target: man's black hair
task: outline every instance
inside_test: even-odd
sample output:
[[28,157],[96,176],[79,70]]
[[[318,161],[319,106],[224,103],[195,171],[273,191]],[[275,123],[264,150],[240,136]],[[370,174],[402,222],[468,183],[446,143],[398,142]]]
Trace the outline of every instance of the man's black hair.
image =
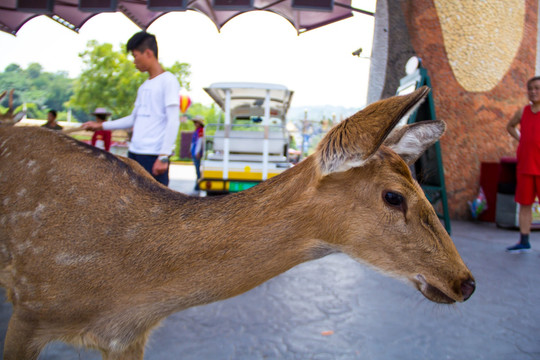
[[56,118],[57,116],[57,111],[53,109],[52,109],[47,112],[51,114]]
[[536,76],[532,78],[527,81],[527,86],[528,88],[533,81],[537,81],[540,80],[540,76]]
[[129,39],[127,43],[126,48],[128,52],[135,50],[142,52],[146,50],[146,49],[150,49],[154,54],[157,59],[158,57],[158,50],[157,41],[155,35],[146,32],[146,31],[142,31],[135,34]]

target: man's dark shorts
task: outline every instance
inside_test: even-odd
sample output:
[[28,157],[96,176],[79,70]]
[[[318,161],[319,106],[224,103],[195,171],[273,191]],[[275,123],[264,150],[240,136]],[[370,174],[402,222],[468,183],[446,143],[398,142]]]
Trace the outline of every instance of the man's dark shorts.
[[152,169],[154,164],[158,157],[157,155],[147,155],[135,154],[131,152],[128,152],[128,158],[132,159],[139,163],[146,171],[154,177],[157,181],[166,186],[168,186],[169,182],[169,172],[168,170],[164,173],[155,177],[152,173]]

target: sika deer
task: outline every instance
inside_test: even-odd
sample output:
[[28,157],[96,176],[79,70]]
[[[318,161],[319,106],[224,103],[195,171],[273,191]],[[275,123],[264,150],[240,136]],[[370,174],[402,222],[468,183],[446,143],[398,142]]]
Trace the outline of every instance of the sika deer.
[[474,280],[419,186],[413,179],[405,161],[411,163],[442,135],[446,125],[439,121],[429,121],[402,128],[388,136],[398,121],[421,102],[430,90],[423,88],[411,94],[377,102],[334,127],[321,142],[315,154],[282,174],[241,193],[217,198],[194,198],[167,189],[114,156],[54,132],[37,128],[0,127],[0,282],[7,288],[13,311],[5,341],[4,359],[35,359],[47,342],[59,340],[99,349],[105,359],[142,359],[146,340],[151,330],[170,314],[193,306],[221,300],[243,293],[298,264],[336,252],[343,252],[388,274],[408,281],[432,301],[446,304],[467,300],[475,289]]
[[[26,111],[21,111],[16,114],[13,113],[14,109],[13,108],[13,96],[14,90],[12,89],[9,93],[9,106],[7,112],[3,114],[0,114],[0,125],[4,124],[5,125],[14,124],[22,119],[26,113],[24,112]],[[8,91],[5,91],[0,94],[0,100],[1,100],[6,96],[7,92]]]

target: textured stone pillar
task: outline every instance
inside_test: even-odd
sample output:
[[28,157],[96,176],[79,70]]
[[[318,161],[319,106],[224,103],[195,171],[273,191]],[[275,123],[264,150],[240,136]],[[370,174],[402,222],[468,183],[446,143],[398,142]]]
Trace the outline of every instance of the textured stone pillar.
[[371,60],[369,86],[367,102],[371,103],[383,98],[394,96],[399,85],[399,81],[405,74],[405,66],[406,62],[415,52],[410,41],[407,27],[402,8],[403,0],[377,0],[374,35],[372,56]]
[[[399,2],[402,11],[398,14],[388,11],[390,24],[404,20],[407,25],[407,35],[416,55],[420,57],[431,78],[437,118],[447,121],[448,130],[441,140],[441,144],[451,218],[466,218],[470,217],[467,202],[475,197],[479,188],[480,162],[498,162],[502,156],[515,156],[516,143],[506,132],[506,124],[515,111],[527,103],[526,90],[526,81],[535,74],[537,69],[538,17],[538,0],[496,0],[486,1],[464,0],[404,0]],[[395,87],[390,75],[394,70],[389,59],[387,66],[385,83]],[[388,46],[388,60],[393,53],[403,54],[406,43],[395,48]],[[389,31],[387,44],[392,44],[393,32]],[[374,53],[378,45],[374,43]]]

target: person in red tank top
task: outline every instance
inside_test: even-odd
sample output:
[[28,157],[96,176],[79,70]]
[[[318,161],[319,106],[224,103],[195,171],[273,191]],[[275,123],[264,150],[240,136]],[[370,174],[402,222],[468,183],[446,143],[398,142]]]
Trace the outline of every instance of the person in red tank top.
[[[506,249],[511,252],[519,252],[530,251],[530,247],[529,237],[532,221],[532,206],[537,196],[540,198],[540,75],[530,79],[527,83],[527,92],[530,104],[517,111],[507,125],[507,129],[510,135],[519,141],[517,152],[517,182],[515,200],[520,205],[519,214],[520,242]],[[519,123],[520,131],[516,130]]]

